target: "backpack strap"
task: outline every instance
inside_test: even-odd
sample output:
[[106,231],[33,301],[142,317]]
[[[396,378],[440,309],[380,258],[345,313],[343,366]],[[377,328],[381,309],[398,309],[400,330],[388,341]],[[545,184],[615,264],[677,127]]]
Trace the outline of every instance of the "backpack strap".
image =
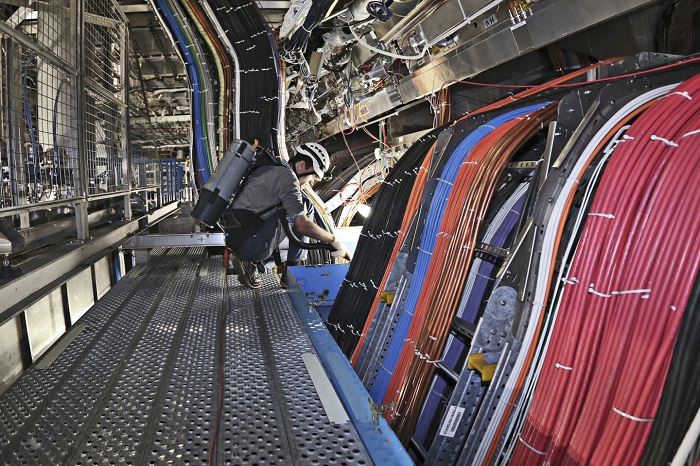
[[258,213],[259,216],[262,216],[271,211],[280,207],[282,207],[283,203],[281,202],[269,207]]

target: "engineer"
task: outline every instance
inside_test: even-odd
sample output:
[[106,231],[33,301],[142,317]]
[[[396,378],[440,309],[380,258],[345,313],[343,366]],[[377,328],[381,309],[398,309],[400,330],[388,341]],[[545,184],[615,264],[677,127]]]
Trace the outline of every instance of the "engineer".
[[[292,232],[304,243],[310,238],[331,244],[335,250],[330,255],[351,260],[349,252],[343,243],[312,221],[314,211],[311,202],[302,195],[301,189],[321,180],[329,166],[329,155],[321,145],[314,143],[306,143],[295,148],[295,154],[289,161],[289,167],[278,162],[258,163],[243,185],[234,200],[221,217],[221,223],[226,233],[226,244],[229,249],[234,268],[241,283],[250,288],[257,288],[262,285],[257,273],[262,264],[272,258],[281,241],[287,236],[280,222],[285,221],[292,225]],[[276,261],[281,268],[281,286],[286,289],[287,281],[286,265],[298,265],[306,256],[306,250],[296,246],[290,239],[286,262]]]

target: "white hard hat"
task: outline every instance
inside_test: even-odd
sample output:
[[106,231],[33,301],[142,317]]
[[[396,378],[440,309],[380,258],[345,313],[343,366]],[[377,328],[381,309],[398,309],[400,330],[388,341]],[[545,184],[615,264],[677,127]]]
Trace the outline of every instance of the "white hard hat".
[[319,178],[323,178],[324,175],[330,164],[328,152],[320,144],[316,143],[306,143],[297,147],[296,150],[297,154],[307,155],[311,160],[313,165],[313,171],[317,174]]

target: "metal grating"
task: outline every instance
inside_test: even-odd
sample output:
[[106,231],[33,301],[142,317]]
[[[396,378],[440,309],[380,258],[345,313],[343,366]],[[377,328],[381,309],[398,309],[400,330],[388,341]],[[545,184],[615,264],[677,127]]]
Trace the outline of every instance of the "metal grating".
[[110,298],[99,301],[80,321],[88,326],[47,370],[28,370],[3,396],[0,404],[1,452],[4,464],[50,464],[59,463],[65,458],[84,429],[86,421],[91,415],[98,398],[105,388],[106,378],[114,369],[128,341],[124,335],[134,335],[144,316],[142,311],[154,302],[158,290],[149,289],[146,285],[149,280],[162,282],[174,275],[172,261],[164,261],[142,274],[143,280],[124,280],[107,294]]
[[[219,332],[226,307],[222,257],[205,258],[202,248],[152,251],[152,263],[127,275],[79,321],[88,326],[47,370],[29,369],[0,399],[0,456],[3,464],[139,465],[144,464],[208,464],[212,437],[217,424],[219,389]],[[285,293],[279,290],[274,276],[265,276],[263,289],[252,293],[230,276],[230,310],[226,313],[223,361],[224,388],[214,464],[317,464],[356,465],[371,464],[352,424],[334,425],[329,422],[300,354],[314,351]]]
[[271,339],[271,351],[275,362],[274,366],[279,378],[280,390],[287,404],[288,415],[285,419],[295,447],[299,449],[301,464],[321,464],[360,465],[369,464],[368,456],[351,425],[332,425],[326,416],[317,393],[304,365],[301,354],[314,352],[311,344],[298,319],[285,292],[280,291],[276,276],[268,276],[265,282],[265,292],[261,293],[261,309],[265,308],[264,321],[270,335],[279,335],[285,337]]

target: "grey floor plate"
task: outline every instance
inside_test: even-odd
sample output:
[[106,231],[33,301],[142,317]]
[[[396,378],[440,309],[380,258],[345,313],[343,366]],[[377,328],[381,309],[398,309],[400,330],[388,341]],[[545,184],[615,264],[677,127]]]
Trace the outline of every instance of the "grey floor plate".
[[241,286],[234,276],[224,276],[222,257],[208,257],[202,249],[175,249],[154,251],[151,262],[135,276],[121,281],[79,321],[86,326],[47,368],[31,367],[0,399],[0,460],[1,464],[140,465],[180,464],[185,465],[359,465],[372,463],[351,423],[330,422],[301,355],[315,352],[285,292],[280,289],[274,276],[263,276],[263,288],[253,291]]

